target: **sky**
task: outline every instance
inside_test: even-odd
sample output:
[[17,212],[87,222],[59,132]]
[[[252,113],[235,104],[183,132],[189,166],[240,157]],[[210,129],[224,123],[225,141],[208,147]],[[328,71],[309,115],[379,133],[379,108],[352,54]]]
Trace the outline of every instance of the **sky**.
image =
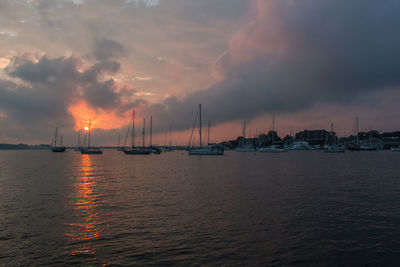
[[394,131],[400,129],[400,34],[400,2],[392,0],[383,1],[347,0],[92,0],[0,0],[0,142],[37,144],[50,142],[56,125],[62,133],[67,145],[75,145],[78,131],[92,122],[92,143],[96,145],[117,145],[119,134],[124,140],[133,108],[137,135],[141,132],[143,117],[153,117],[154,143],[163,144],[170,140],[175,144],[187,144],[199,102],[203,105],[203,123],[211,122],[210,142],[236,138],[242,133],[241,124],[246,120],[248,137],[272,129],[272,117],[275,116],[275,128],[280,136],[306,129],[330,129],[331,123],[339,136],[354,134],[354,118],[359,117],[360,130]]

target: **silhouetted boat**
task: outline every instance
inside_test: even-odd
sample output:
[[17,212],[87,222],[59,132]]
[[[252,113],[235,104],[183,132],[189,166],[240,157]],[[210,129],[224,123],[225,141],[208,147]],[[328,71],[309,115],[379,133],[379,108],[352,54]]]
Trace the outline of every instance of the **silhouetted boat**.
[[82,147],[81,146],[81,140],[80,136],[81,130],[79,130],[78,133],[77,141],[77,145],[74,149],[74,151],[81,151]]
[[334,139],[333,123],[331,123],[331,128],[330,141],[329,140],[330,145],[325,148],[324,151],[326,153],[344,153],[345,151],[345,147],[339,146],[338,147],[337,142],[336,138],[334,142],[333,138]]
[[81,151],[81,154],[102,154],[103,152],[99,149],[95,148],[91,148],[90,146],[90,142],[91,132],[90,133],[91,127],[91,122],[89,119],[88,136],[88,146],[87,148],[83,148],[79,151]]
[[[224,150],[219,148],[207,147],[203,147],[202,144],[202,134],[201,129],[202,131],[201,118],[201,104],[199,104],[199,112],[198,110],[199,116],[199,133],[200,147],[198,148],[190,148],[190,144],[191,142],[192,136],[191,136],[188,147],[189,147],[188,151],[188,155],[224,155]],[[195,123],[194,123],[192,131],[192,135],[195,127]],[[197,115],[195,121],[196,122],[197,118]]]
[[[125,147],[123,150],[124,153],[130,155],[147,155],[151,153],[152,151],[152,149],[146,148],[144,147],[145,141],[145,120],[144,118],[143,135],[143,147],[135,147],[134,144],[134,124],[135,110],[133,110],[132,117],[132,128],[131,141],[132,143],[131,148],[129,148]],[[129,135],[130,127],[128,127],[127,137]],[[126,142],[125,140],[125,144],[126,146]]]
[[63,143],[62,136],[61,134],[60,137],[60,146],[57,146],[58,134],[58,129],[56,126],[55,131],[55,133],[53,137],[52,143],[51,144],[51,148],[52,152],[65,152],[66,150],[65,146],[63,146],[62,141]]
[[152,129],[153,125],[152,120],[152,115],[150,118],[150,144],[148,148],[149,149],[151,149],[151,153],[154,154],[161,154],[162,152],[161,148],[157,147],[158,146],[153,146],[152,141]]
[[237,147],[236,146],[235,151],[240,152],[255,152],[256,150],[257,149],[253,146],[252,146],[245,144],[246,136],[246,120],[244,120],[242,127],[242,138],[239,147]]
[[355,144],[348,146],[348,150],[353,151],[375,151],[377,150],[375,146],[367,145],[360,145],[359,141],[358,132],[358,116],[356,119],[356,144]]
[[258,151],[260,152],[264,152],[277,153],[288,152],[288,150],[282,148],[274,145],[275,125],[275,116],[273,115],[272,131],[271,138],[271,146],[259,148]]

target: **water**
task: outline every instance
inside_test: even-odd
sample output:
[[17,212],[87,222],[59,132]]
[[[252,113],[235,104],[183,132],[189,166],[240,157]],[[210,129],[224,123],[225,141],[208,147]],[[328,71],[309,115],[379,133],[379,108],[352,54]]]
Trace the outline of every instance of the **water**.
[[116,151],[106,150],[103,155],[82,155],[72,151],[57,154],[46,151],[0,151],[0,265],[96,265],[198,265],[363,265],[398,265],[400,248],[400,154],[386,151],[331,154],[314,151],[298,151],[276,154],[227,152],[225,156],[187,156],[183,150],[157,155],[127,155]]

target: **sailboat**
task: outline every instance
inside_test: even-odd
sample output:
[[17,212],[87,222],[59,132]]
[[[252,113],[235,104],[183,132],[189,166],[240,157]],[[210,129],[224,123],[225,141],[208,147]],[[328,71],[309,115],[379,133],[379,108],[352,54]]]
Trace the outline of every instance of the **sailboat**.
[[272,134],[271,135],[271,146],[266,147],[262,147],[257,150],[260,152],[268,152],[277,153],[286,152],[288,151],[284,149],[274,145],[274,140],[275,128],[274,130],[275,124],[275,116],[273,116]]
[[153,122],[152,124],[153,119],[152,121],[152,115],[150,118],[150,144],[148,148],[151,149],[151,153],[156,154],[160,154],[162,151],[159,147],[153,146],[152,141],[152,128]]
[[246,119],[243,123],[242,128],[242,134],[243,138],[240,140],[242,140],[239,147],[236,148],[235,151],[240,152],[254,152],[256,150],[255,147],[248,145],[245,144],[246,136]]
[[51,144],[51,148],[52,152],[65,152],[66,150],[65,146],[63,146],[62,141],[62,134],[60,137],[60,144],[61,145],[57,146],[58,133],[58,129],[56,126],[55,131],[55,133],[53,137],[52,143]]
[[347,148],[351,151],[376,151],[376,147],[372,146],[368,146],[362,145],[359,144],[358,129],[358,117],[356,117],[356,143],[355,145],[351,145]]
[[333,136],[334,138],[333,131],[333,123],[331,123],[331,133],[330,138],[331,136],[330,145],[323,151],[326,153],[344,153],[346,148],[338,146],[337,144],[333,145]]
[[119,133],[118,138],[118,142],[117,151],[123,151],[124,149],[125,148],[121,147],[121,136]]
[[[134,155],[145,155],[150,154],[152,150],[151,149],[145,148],[145,120],[144,118],[143,133],[143,146],[141,147],[135,147],[134,144],[134,124],[135,110],[133,110],[132,115],[132,124],[131,143],[131,148],[125,147],[124,147],[123,151],[125,154]],[[128,128],[127,136],[129,135],[129,131],[130,129]]]
[[79,151],[81,151],[81,154],[100,154],[104,153],[99,149],[93,148],[90,147],[90,143],[91,131],[90,133],[91,126],[91,122],[89,119],[88,136],[88,144],[87,148],[83,148]]
[[75,151],[80,151],[81,149],[81,137],[80,139],[81,130],[79,130],[78,133],[77,141],[77,145],[74,150]]
[[[189,143],[188,147],[189,147],[188,151],[188,155],[224,155],[224,151],[223,149],[207,147],[203,147],[202,144],[202,134],[201,115],[201,104],[199,104],[199,112],[198,110],[199,116],[199,135],[200,147],[198,148],[190,148],[190,143],[192,138],[191,137]],[[195,122],[192,131],[192,135],[195,127]],[[197,115],[195,121],[196,123],[197,117]]]

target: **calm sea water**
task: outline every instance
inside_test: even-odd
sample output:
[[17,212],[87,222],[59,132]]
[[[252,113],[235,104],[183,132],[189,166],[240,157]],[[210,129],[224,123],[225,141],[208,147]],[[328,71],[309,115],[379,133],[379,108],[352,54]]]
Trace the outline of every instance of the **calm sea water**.
[[157,155],[127,155],[107,149],[103,155],[82,155],[72,151],[58,154],[47,151],[0,151],[0,265],[8,266],[21,265],[147,265],[290,265],[400,265],[400,154],[387,151],[331,154],[314,151],[301,151],[277,154],[227,152],[225,156],[188,156],[183,150]]

